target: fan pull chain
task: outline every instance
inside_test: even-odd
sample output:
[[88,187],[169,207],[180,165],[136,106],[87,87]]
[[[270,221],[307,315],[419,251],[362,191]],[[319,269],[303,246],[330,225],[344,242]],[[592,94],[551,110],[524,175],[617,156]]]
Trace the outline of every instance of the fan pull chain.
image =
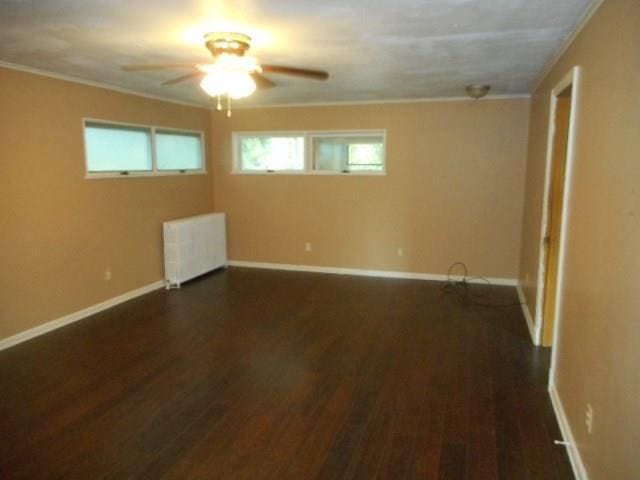
[[227,97],[227,112],[226,117],[229,118],[231,117],[231,98],[229,94]]
[[220,99],[220,95],[218,95],[217,98],[217,104],[216,109],[217,111],[221,111],[222,109],[221,101]]

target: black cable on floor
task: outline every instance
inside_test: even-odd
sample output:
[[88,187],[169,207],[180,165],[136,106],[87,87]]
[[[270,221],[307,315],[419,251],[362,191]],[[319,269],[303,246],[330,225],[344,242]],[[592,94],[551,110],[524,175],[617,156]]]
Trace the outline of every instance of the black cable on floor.
[[[447,295],[454,295],[462,302],[469,302],[475,305],[491,308],[499,308],[517,306],[523,305],[521,302],[513,303],[499,303],[491,302],[490,295],[492,292],[493,286],[487,278],[483,277],[469,277],[467,266],[462,262],[456,261],[450,265],[447,271],[447,280],[442,288],[442,292]],[[487,286],[481,293],[474,293],[470,287],[470,283],[478,283],[479,280]],[[454,271],[458,266],[462,269],[461,275],[454,275]],[[488,301],[481,300],[486,298]]]

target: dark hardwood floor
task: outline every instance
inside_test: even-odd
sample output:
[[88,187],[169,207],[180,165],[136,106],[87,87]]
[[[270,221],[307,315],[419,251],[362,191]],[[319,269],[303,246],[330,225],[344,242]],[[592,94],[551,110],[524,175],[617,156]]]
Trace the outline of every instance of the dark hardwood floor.
[[[178,291],[160,290],[0,353],[0,477],[4,479],[401,479],[573,479],[565,450],[552,442],[560,437],[546,389],[549,351],[532,347],[519,305],[487,309],[441,293],[442,283],[256,270],[234,268],[193,281]],[[495,288],[490,300],[497,303],[517,303],[514,288]]]

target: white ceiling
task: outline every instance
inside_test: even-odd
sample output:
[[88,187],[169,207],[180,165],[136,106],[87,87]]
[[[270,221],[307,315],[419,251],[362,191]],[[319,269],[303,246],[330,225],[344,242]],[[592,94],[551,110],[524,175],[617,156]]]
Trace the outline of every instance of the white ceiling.
[[332,78],[324,82],[272,75],[279,88],[258,92],[240,103],[258,105],[401,99],[462,96],[466,85],[472,83],[490,83],[494,94],[521,94],[529,92],[537,75],[573,30],[592,0],[363,0],[347,2],[343,0],[179,0],[0,0],[0,61],[16,64],[186,102],[208,104],[208,99],[195,82],[161,87],[161,81],[181,75],[185,71],[143,72],[123,72],[120,67],[125,64],[171,62],[206,62],[211,58],[199,39],[207,30],[234,29],[251,34],[255,40],[254,52],[261,62],[324,69],[330,72]]

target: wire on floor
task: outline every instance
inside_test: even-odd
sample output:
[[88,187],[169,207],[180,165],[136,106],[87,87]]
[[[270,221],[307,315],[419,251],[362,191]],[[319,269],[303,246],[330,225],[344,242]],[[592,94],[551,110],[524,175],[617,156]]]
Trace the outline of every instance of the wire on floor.
[[[517,306],[523,305],[521,302],[507,303],[500,303],[492,302],[490,296],[494,287],[486,277],[469,277],[467,265],[458,261],[451,264],[447,271],[447,279],[445,284],[442,288],[443,294],[456,296],[461,302],[465,302],[480,306],[491,308],[497,308]],[[481,291],[477,292],[475,288],[470,288],[470,284],[479,284]],[[459,273],[455,274],[455,269],[459,269]]]

